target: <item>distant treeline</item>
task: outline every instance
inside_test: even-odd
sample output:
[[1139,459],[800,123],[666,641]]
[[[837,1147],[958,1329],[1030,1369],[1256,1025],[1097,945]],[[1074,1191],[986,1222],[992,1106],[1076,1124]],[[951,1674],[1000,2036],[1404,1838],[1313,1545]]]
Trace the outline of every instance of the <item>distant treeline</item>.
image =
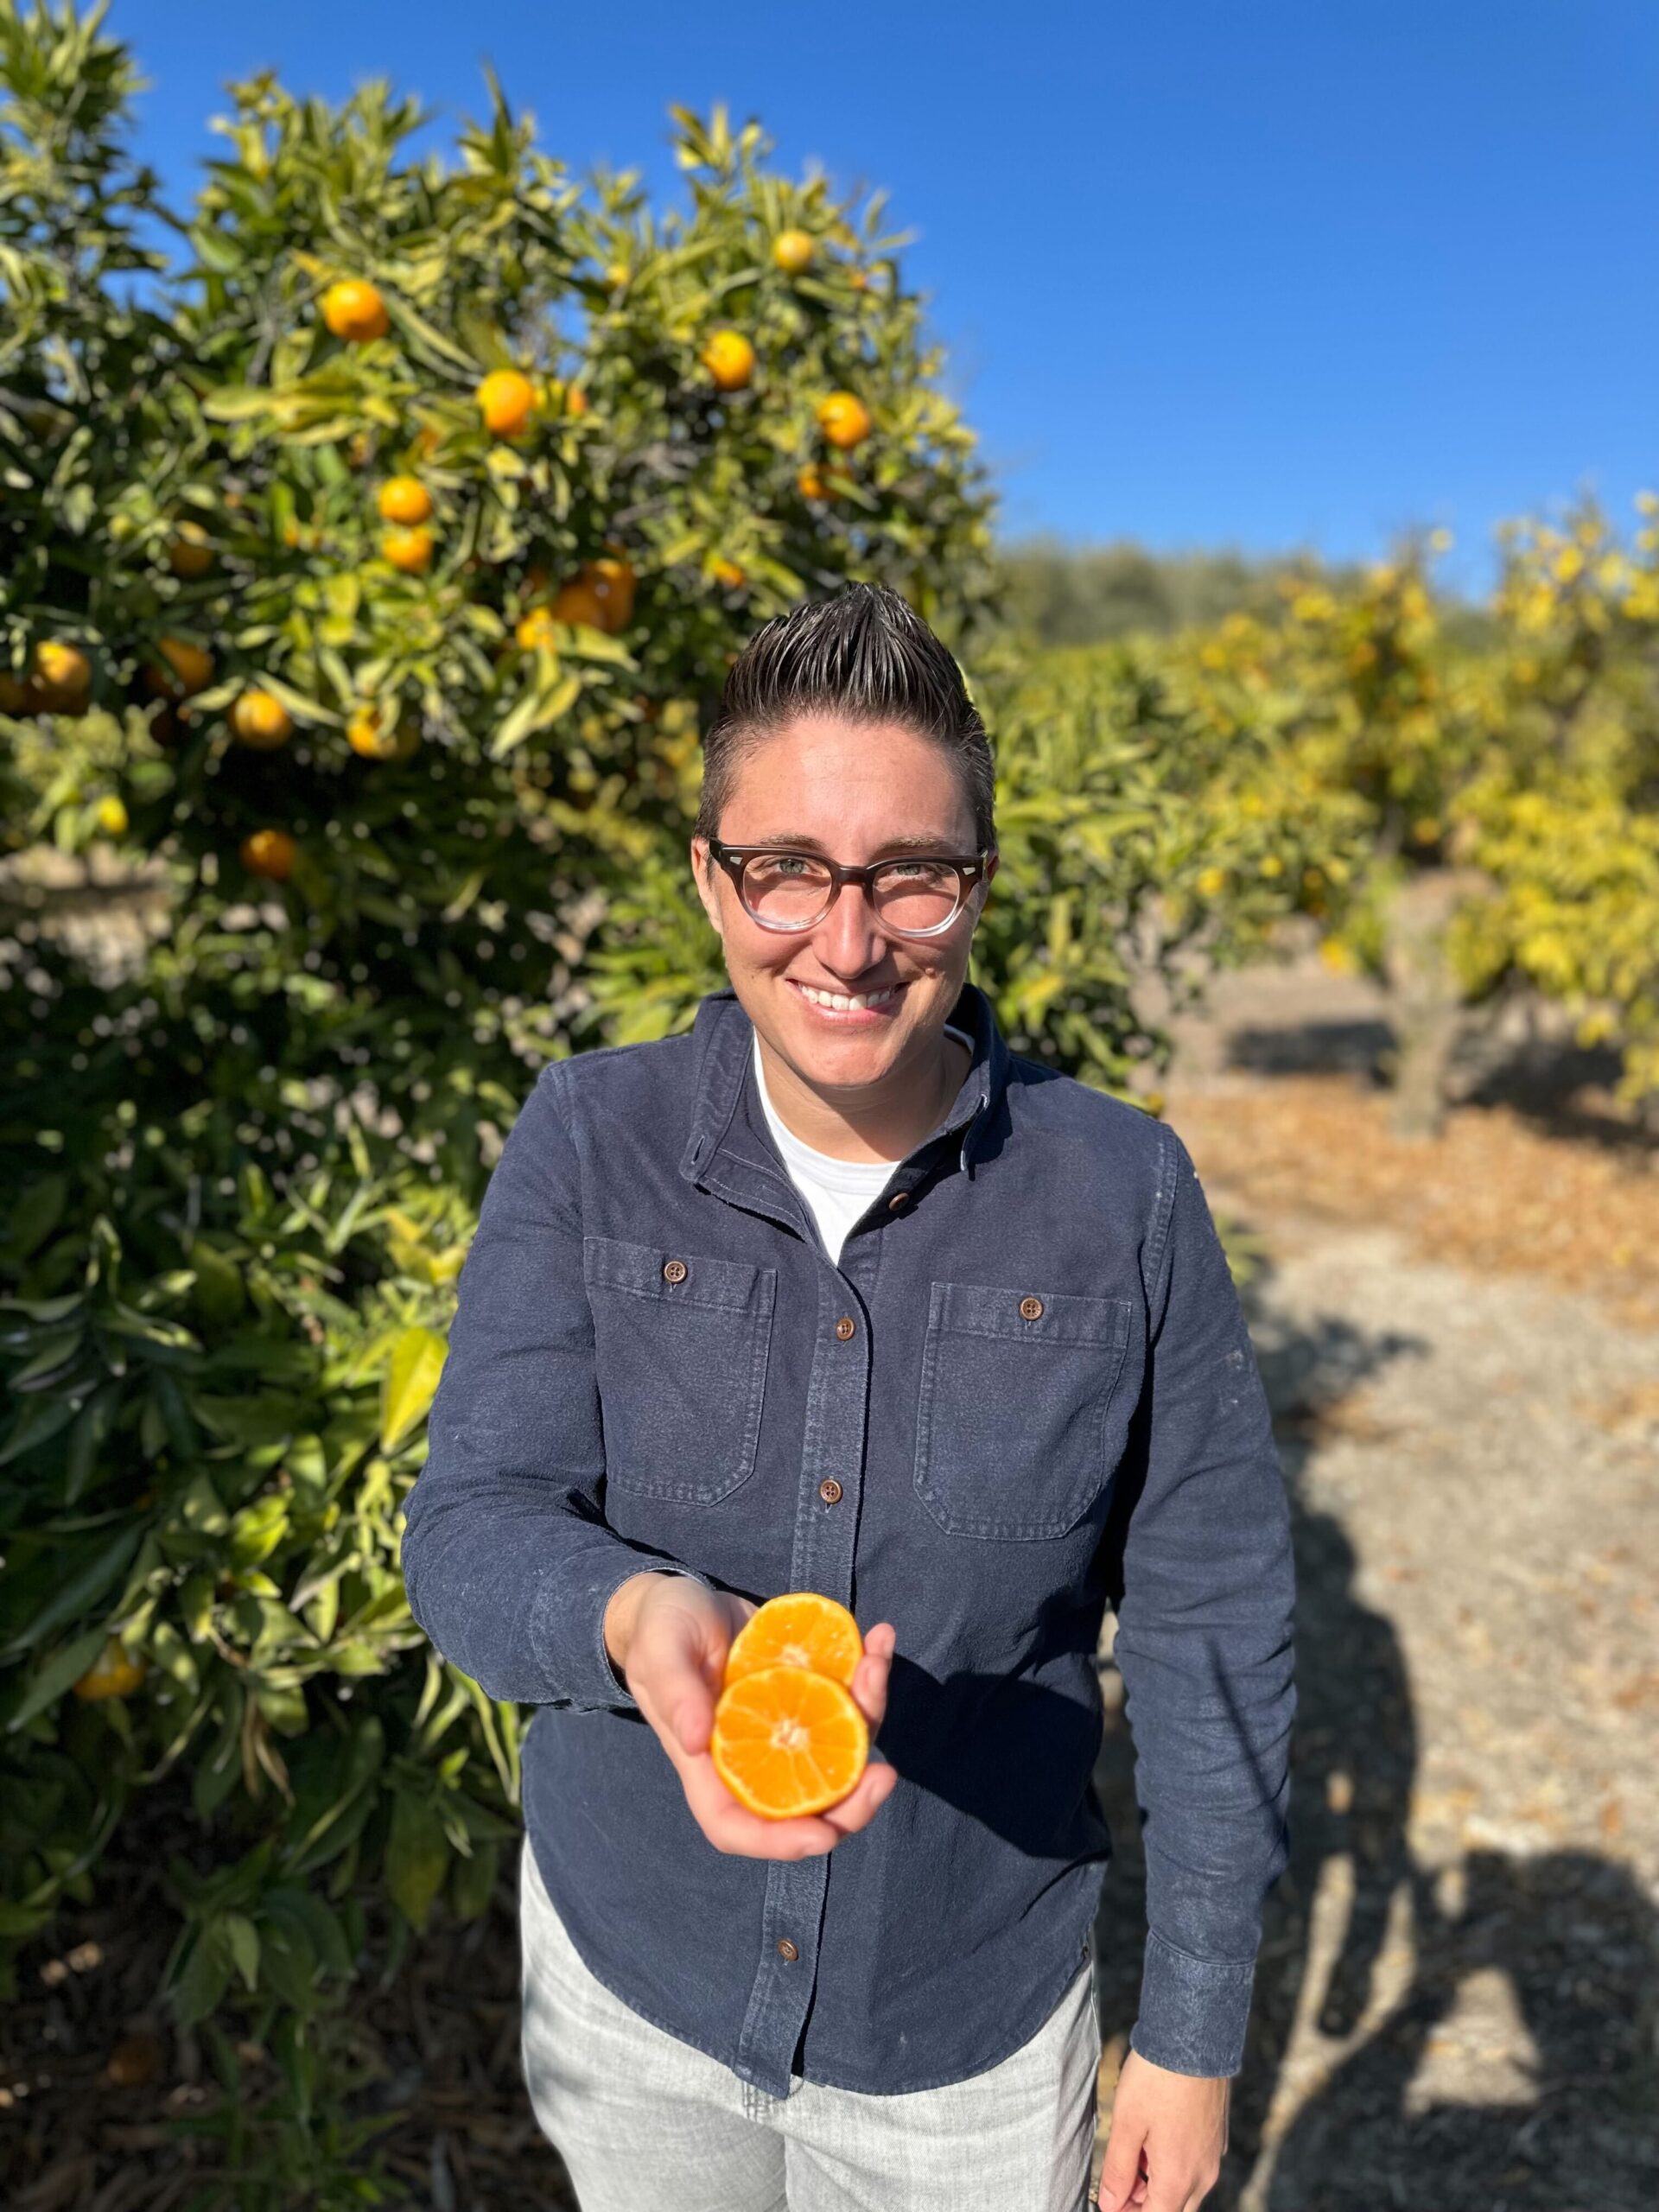
[[[1127,539],[1096,544],[1069,544],[1055,537],[1038,537],[1004,544],[998,554],[1004,577],[1004,612],[1011,629],[1046,645],[1084,645],[1137,632],[1166,634],[1188,626],[1209,626],[1236,610],[1272,620],[1283,609],[1282,580],[1316,577],[1338,592],[1355,587],[1363,575],[1363,564],[1325,564],[1311,554],[1255,558],[1228,550],[1159,556]],[[1442,613],[1458,628],[1482,626],[1484,619],[1477,609],[1447,604]]]

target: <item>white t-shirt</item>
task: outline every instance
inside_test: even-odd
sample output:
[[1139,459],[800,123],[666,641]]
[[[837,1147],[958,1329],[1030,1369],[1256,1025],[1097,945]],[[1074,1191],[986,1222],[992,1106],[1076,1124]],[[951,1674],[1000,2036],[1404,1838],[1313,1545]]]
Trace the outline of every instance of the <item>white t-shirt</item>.
[[[811,1211],[831,1262],[838,1266],[842,1246],[849,1230],[887,1185],[897,1160],[851,1161],[835,1158],[806,1145],[782,1123],[769,1096],[757,1035],[753,1046],[756,1078],[768,1124],[791,1180]],[[960,1040],[972,1053],[973,1038],[948,1023],[944,1033]]]

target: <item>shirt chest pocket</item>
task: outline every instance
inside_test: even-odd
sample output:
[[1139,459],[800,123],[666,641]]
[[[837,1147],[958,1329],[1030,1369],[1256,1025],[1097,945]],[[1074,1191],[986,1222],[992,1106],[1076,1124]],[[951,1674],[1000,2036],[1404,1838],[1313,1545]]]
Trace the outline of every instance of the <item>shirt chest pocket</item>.
[[754,1471],[776,1289],[775,1268],[591,1236],[583,1239],[584,1277],[594,1325],[595,1365],[603,1427],[607,1483],[633,1494],[694,1503],[715,1503],[737,1489]]
[[1039,1540],[1062,1537],[1088,1514],[1116,1465],[1132,1409],[1120,1389],[1135,1311],[1133,1300],[934,1281],[931,1291],[918,1413],[914,1486],[921,1503],[947,1534],[982,1539]]

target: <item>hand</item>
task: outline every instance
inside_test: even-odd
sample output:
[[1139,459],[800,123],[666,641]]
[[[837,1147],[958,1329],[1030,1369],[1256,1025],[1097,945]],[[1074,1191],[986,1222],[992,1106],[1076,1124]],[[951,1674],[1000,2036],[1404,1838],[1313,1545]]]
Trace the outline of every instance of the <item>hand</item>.
[[1227,2144],[1230,2078],[1192,2076],[1155,2065],[1131,2048],[1120,2074],[1098,2190],[1098,2212],[1123,2212],[1131,2206],[1141,2212],[1194,2212],[1215,2184]]
[[[871,1763],[847,1797],[822,1814],[775,1821],[763,1819],[741,1805],[721,1780],[709,1751],[715,1707],[731,1641],[757,1608],[752,1600],[710,1590],[688,1578],[644,1573],[621,1586],[607,1607],[606,1648],[680,1777],[688,1805],[705,1836],[717,1849],[731,1854],[791,1861],[829,1853],[842,1837],[865,1827],[897,1784],[897,1770],[885,1764]],[[882,1622],[871,1628],[850,1688],[874,1737],[885,1714],[890,1664],[897,1637],[892,1624]]]

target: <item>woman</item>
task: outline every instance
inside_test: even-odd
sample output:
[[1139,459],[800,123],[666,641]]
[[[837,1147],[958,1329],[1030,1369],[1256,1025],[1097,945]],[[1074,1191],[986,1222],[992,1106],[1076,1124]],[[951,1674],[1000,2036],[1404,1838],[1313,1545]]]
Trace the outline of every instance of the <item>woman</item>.
[[[524,2067],[534,2107],[588,2212],[1077,2212],[1088,2187],[1098,2050],[1090,1941],[1110,1845],[1090,1778],[1103,1726],[1094,1660],[1105,1603],[1114,1598],[1149,1872],[1142,2000],[1117,2090],[1099,2202],[1185,2212],[1215,2180],[1245,2031],[1264,1892],[1284,1865],[1292,1583],[1285,1492],[1246,1329],[1191,1160],[1166,1127],[1008,1050],[966,967],[996,859],[989,747],[951,656],[899,597],[861,585],[768,623],[733,666],[706,754],[691,870],[730,975],[684,1035],[553,1063],[531,1092],[486,1192],[403,1547],[410,1605],[437,1645],[491,1694],[543,1706],[524,1742]],[[708,1755],[713,1705],[730,1637],[764,1598],[810,1587],[853,1608],[867,1646],[853,1688],[879,1741],[855,1791],[822,1816],[766,1822],[730,1798]]]

